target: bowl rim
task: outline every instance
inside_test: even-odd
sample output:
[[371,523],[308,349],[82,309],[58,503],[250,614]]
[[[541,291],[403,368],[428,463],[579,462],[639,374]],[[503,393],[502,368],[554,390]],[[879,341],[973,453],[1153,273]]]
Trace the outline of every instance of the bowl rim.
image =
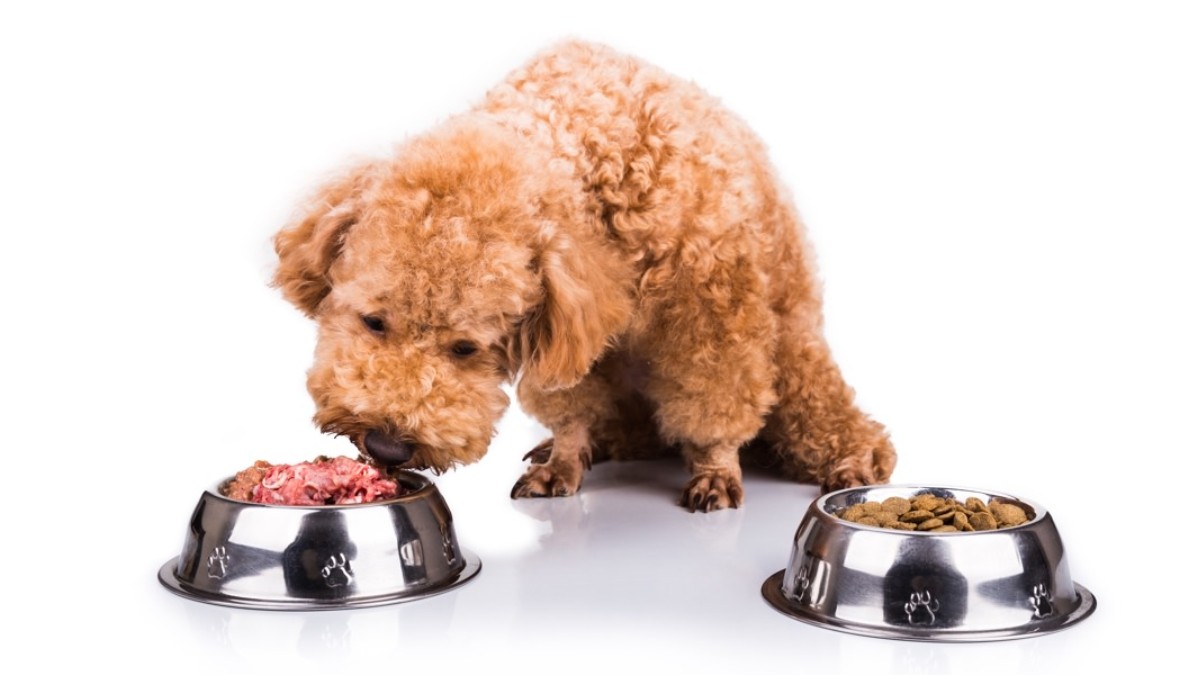
[[[872,532],[903,536],[974,536],[1015,532],[1030,528],[1049,519],[1049,512],[1037,502],[1002,492],[986,489],[956,486],[913,484],[880,484],[845,488],[822,495],[812,502],[811,509],[817,517],[837,526],[842,526]],[[934,532],[911,530],[896,530],[888,528],[861,524],[839,518],[831,512],[828,502],[833,498],[848,494],[863,493],[876,490],[885,490],[912,491],[911,496],[924,493],[920,491],[941,491],[957,493],[973,493],[1002,499],[1020,506],[1029,507],[1034,513],[1033,517],[1021,524],[997,529],[969,532],[960,531],[952,532]]]
[[212,498],[241,507],[300,510],[335,510],[365,508],[397,504],[424,499],[437,489],[435,485],[428,477],[407,469],[400,469],[387,476],[411,488],[401,495],[389,499],[353,504],[327,504],[305,505],[271,504],[245,501],[229,497],[221,493],[221,488],[234,479],[236,475],[227,476],[206,488],[204,492]]

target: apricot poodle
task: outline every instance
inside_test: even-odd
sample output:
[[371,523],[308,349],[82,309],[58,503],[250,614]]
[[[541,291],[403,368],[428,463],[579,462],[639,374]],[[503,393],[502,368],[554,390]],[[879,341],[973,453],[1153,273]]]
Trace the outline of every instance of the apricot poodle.
[[820,292],[814,262],[790,199],[772,171],[764,147],[745,124],[697,86],[602,46],[571,41],[539,54],[491,91],[479,105],[400,145],[392,157],[362,164],[324,187],[298,220],[278,232],[276,286],[320,327],[309,385],[321,430],[349,437],[364,455],[381,465],[442,470],[481,459],[508,400],[500,385],[515,378],[522,407],[554,433],[526,457],[534,460],[512,490],[513,498],[574,495],[592,462],[681,454],[691,473],[681,504],[696,512],[737,506],[744,500],[739,453],[749,454],[792,479],[819,483],[823,490],[887,481],[896,458],[884,428],[858,410],[823,337]]

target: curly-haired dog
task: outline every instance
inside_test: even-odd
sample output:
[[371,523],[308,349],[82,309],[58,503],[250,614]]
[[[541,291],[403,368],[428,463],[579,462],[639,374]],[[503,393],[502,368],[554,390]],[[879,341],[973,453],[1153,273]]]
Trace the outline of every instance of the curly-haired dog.
[[818,482],[826,490],[888,480],[896,457],[884,429],[857,409],[822,336],[820,299],[814,264],[789,198],[774,176],[762,144],[741,121],[696,86],[602,46],[570,42],[540,54],[491,91],[480,105],[399,146],[392,158],[366,163],[325,187],[300,219],[278,233],[276,285],[319,326],[319,342],[307,385],[317,405],[316,422],[324,431],[345,435],[377,463],[441,470],[482,457],[508,400],[500,385],[520,375],[517,391],[523,407],[554,433],[530,454],[534,461],[512,490],[513,497],[569,496],[578,490],[591,462],[682,453],[692,474],[681,503],[695,511],[735,507],[743,501],[739,450],[752,450],[793,479]]

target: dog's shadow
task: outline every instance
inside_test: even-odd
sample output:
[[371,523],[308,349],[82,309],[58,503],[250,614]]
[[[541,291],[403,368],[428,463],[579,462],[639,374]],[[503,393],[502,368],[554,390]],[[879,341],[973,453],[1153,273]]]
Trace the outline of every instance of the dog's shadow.
[[599,544],[609,541],[626,542],[637,533],[635,511],[668,507],[678,498],[679,488],[688,478],[679,460],[623,462],[610,461],[597,464],[585,475],[583,486],[576,495],[564,498],[536,498],[514,500],[513,505],[516,510],[533,519],[549,525],[549,529],[538,542],[546,549],[564,550],[584,542]]
[[[514,500],[511,507],[543,525],[537,548],[527,552],[515,563],[517,596],[525,607],[543,609],[569,600],[572,607],[586,605],[590,612],[620,614],[631,600],[649,617],[662,612],[663,620],[677,612],[681,596],[680,584],[695,588],[697,603],[714,594],[736,594],[750,592],[736,584],[719,583],[720,576],[744,577],[750,585],[761,583],[761,562],[746,553],[762,549],[758,527],[745,527],[748,518],[767,518],[771,514],[745,507],[706,513],[690,513],[678,503],[689,476],[681,460],[671,459],[597,464],[585,477],[581,492],[571,497]],[[810,501],[807,488],[797,485],[797,512]],[[781,480],[750,470],[747,477],[757,483]],[[781,537],[774,548],[779,549],[780,564],[788,540]],[[614,583],[623,590],[614,595]]]

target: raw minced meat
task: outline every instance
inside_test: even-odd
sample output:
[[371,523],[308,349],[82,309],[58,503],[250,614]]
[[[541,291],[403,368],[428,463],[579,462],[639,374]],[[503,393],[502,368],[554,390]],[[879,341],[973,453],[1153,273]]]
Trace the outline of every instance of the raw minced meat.
[[306,506],[315,505],[341,505],[365,503],[396,497],[401,493],[398,483],[389,479],[374,467],[345,457],[319,457],[311,462],[274,465],[261,460],[239,473],[221,489],[225,496],[238,500],[264,504]]

